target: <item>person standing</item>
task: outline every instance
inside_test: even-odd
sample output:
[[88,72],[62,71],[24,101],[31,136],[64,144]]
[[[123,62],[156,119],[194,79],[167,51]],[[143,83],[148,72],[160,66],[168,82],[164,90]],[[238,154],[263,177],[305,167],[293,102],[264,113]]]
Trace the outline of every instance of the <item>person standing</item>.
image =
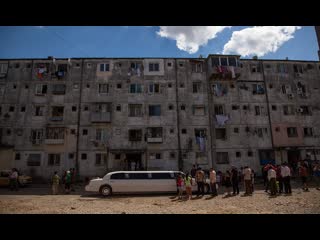
[[231,174],[229,170],[226,171],[225,180],[225,185],[227,193],[227,196],[230,196],[231,194],[230,187],[231,189]]
[[216,173],[213,168],[210,168],[209,178],[210,180],[210,185],[212,193],[213,196],[217,196],[218,195],[216,186],[217,182],[217,178]]
[[277,165],[276,170],[276,180],[279,184],[279,193],[280,195],[283,191],[283,177],[281,173],[282,171],[282,167],[279,165]]
[[319,190],[320,190],[320,164],[318,163],[314,166],[313,171],[314,176],[316,183],[316,189]]
[[179,174],[177,178],[177,182],[178,194],[178,199],[182,199],[183,189],[183,180],[181,176],[181,174]]
[[195,178],[196,172],[197,170],[195,165],[194,164],[190,172],[191,173],[191,177],[194,178]]
[[68,171],[66,172],[65,183],[65,192],[69,194],[70,192],[71,179],[71,175],[70,171]]
[[283,179],[285,192],[286,194],[290,194],[292,193],[291,188],[290,177],[291,179],[291,171],[287,164],[288,163],[283,163],[282,167],[281,168],[281,175]]
[[190,200],[192,199],[192,177],[188,174],[190,173],[187,173],[185,178],[184,181],[186,189],[187,199]]
[[251,190],[252,194],[254,191],[254,187],[255,177],[255,173],[253,169],[251,169],[252,173],[251,171]]
[[246,195],[250,195],[252,194],[251,189],[252,191],[251,182],[252,184],[251,175],[251,169],[247,166],[246,166],[243,171],[244,177],[245,189],[245,193]]
[[59,190],[60,177],[58,176],[57,171],[55,171],[53,176],[52,177],[52,193],[53,195],[57,195]]
[[12,192],[14,190],[18,191],[18,173],[16,169],[17,168],[13,168],[11,173],[9,177],[10,184],[10,188]]
[[276,171],[272,168],[274,167],[270,166],[268,172],[268,178],[271,194],[271,196],[276,196],[277,189],[276,184]]
[[302,189],[306,191],[309,191],[307,182],[308,172],[306,164],[301,164],[301,166],[299,168],[299,174],[301,178],[303,186],[303,188]]
[[231,178],[233,189],[233,195],[239,194],[239,182],[238,171],[236,167],[233,167],[231,171]]
[[195,180],[196,178],[197,185],[198,187],[197,196],[199,196],[201,191],[202,197],[204,194],[204,185],[205,175],[202,169],[199,167],[196,173]]

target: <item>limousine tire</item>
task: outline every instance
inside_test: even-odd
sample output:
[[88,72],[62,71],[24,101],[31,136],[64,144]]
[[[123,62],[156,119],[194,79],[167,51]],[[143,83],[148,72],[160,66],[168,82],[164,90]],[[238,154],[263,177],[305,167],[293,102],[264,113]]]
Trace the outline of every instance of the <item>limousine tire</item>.
[[112,194],[112,188],[108,185],[104,185],[100,187],[100,193],[101,195],[106,197],[107,196],[113,195]]

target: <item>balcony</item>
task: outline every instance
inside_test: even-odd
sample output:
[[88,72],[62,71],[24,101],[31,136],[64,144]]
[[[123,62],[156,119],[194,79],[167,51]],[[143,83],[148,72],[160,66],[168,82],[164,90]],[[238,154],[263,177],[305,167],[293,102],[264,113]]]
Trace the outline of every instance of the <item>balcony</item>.
[[45,139],[45,144],[52,145],[64,144],[64,139]]
[[161,137],[148,137],[147,140],[148,143],[162,143],[163,142],[163,138]]
[[91,113],[90,117],[90,121],[94,123],[102,123],[109,122],[107,123],[111,122],[111,113],[109,112],[94,112],[92,113]]
[[229,80],[235,80],[240,77],[240,69],[239,67],[227,66],[215,66],[211,68],[210,79],[213,80],[218,79]]

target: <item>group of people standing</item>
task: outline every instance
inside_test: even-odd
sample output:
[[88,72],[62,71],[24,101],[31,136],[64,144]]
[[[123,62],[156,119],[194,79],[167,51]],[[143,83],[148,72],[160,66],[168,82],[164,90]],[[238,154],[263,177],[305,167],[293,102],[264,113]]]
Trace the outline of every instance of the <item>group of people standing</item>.
[[52,177],[52,193],[53,195],[57,195],[59,192],[60,186],[62,186],[64,190],[64,193],[69,194],[71,190],[72,191],[75,191],[74,187],[75,181],[75,169],[73,168],[68,169],[70,170],[65,171],[61,179],[57,172],[58,171],[55,171],[53,176]]

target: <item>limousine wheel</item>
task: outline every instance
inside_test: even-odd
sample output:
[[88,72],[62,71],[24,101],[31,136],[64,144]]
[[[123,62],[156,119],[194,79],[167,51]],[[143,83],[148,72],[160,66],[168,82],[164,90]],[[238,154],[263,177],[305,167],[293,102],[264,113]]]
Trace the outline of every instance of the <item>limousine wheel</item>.
[[104,196],[110,196],[112,194],[112,190],[110,186],[104,185],[106,186],[102,186],[100,189],[100,193]]

